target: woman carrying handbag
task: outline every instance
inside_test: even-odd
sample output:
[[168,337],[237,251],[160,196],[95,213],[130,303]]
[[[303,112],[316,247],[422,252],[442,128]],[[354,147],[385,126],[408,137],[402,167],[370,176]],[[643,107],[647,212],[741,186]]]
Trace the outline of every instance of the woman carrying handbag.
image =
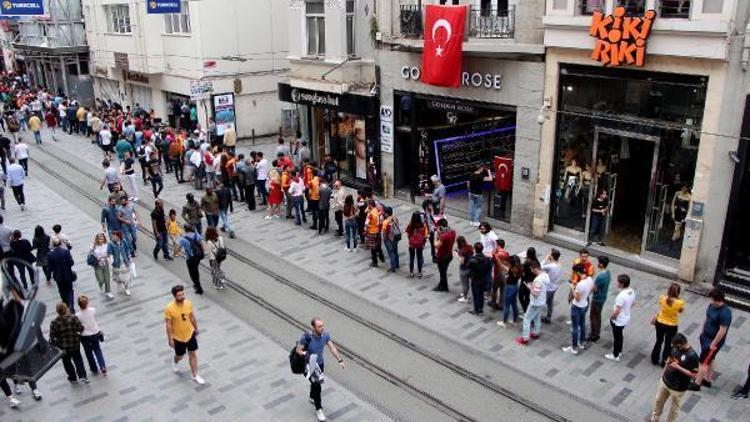
[[223,240],[218,231],[215,227],[208,227],[206,230],[206,242],[211,273],[213,284],[216,289],[222,290],[226,287],[223,278],[224,276],[221,270],[221,264],[227,255]]
[[113,279],[117,285],[119,290],[124,290],[125,296],[130,296],[129,286],[132,280],[131,264],[132,262],[131,258],[132,248],[127,240],[123,238],[122,232],[118,231],[112,231],[111,238],[108,247],[108,255],[111,260]]
[[84,294],[78,297],[79,310],[75,315],[81,322],[84,328],[83,332],[81,333],[80,340],[92,374],[96,375],[100,373],[105,377],[107,373],[107,369],[103,354],[100,345],[104,338],[95,318],[96,308],[89,306],[89,300]]
[[651,324],[655,326],[656,340],[651,355],[652,364],[664,366],[665,362],[670,355],[671,351],[671,343],[673,338],[678,331],[679,315],[684,309],[685,302],[679,298],[681,290],[679,284],[673,283],[668,287],[667,295],[661,295],[659,299],[659,312],[651,319]]
[[99,288],[106,296],[110,300],[114,298],[114,296],[111,292],[110,281],[110,269],[108,245],[106,236],[103,232],[97,234],[94,239],[93,244],[89,252],[87,259],[87,264],[93,268]]

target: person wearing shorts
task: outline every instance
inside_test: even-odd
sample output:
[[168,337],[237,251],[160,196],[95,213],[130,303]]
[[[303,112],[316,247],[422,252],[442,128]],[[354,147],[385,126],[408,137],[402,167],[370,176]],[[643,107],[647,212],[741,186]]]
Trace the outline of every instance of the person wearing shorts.
[[717,288],[710,290],[709,297],[711,301],[706,311],[706,317],[700,337],[701,351],[699,358],[700,362],[698,373],[694,380],[688,388],[693,391],[699,391],[701,386],[711,388],[713,380],[713,362],[717,354],[724,344],[726,340],[727,333],[732,321],[732,314],[728,305],[726,305],[724,292]]
[[205,380],[198,374],[198,364],[197,355],[198,345],[196,337],[199,333],[195,316],[192,309],[192,302],[185,298],[184,286],[180,285],[176,285],[171,290],[174,300],[166,306],[164,313],[166,325],[166,330],[169,346],[174,349],[175,355],[172,361],[172,370],[177,374],[180,370],[179,363],[187,352],[193,381],[200,385],[205,384]]

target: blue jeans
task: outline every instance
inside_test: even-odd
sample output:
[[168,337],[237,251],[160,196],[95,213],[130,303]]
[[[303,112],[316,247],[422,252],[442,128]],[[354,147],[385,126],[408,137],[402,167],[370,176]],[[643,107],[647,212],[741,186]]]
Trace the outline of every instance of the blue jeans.
[[518,286],[514,284],[512,285],[506,285],[504,292],[503,321],[507,322],[510,311],[512,306],[513,314],[513,321],[517,323],[518,317],[518,300],[517,302]]
[[528,340],[531,330],[532,322],[534,326],[533,331],[534,335],[539,335],[541,328],[541,320],[542,306],[534,305],[530,305],[527,309],[524,319],[523,326],[523,331],[522,335],[524,339]]
[[169,258],[168,242],[169,238],[168,233],[166,231],[160,232],[156,240],[155,246],[153,252],[154,256],[156,256],[161,248],[164,258]]
[[589,241],[594,242],[601,242],[603,239],[603,232],[605,225],[605,219],[603,215],[599,214],[594,214],[592,213],[591,217],[589,233]]
[[219,216],[217,215],[212,215],[206,214],[207,226],[210,227],[216,227],[218,226]]
[[297,225],[301,225],[301,218],[303,215],[303,207],[304,197],[300,195],[301,196],[293,196],[292,198],[295,211],[295,224]]
[[585,324],[586,320],[586,315],[588,307],[581,308],[571,304],[571,317],[572,323],[571,327],[572,341],[572,346],[576,347],[584,344],[586,337],[586,328]]
[[482,195],[478,195],[469,193],[469,215],[470,221],[479,222],[481,218],[484,199]]
[[124,233],[132,247],[133,251],[137,250],[136,246],[137,236],[137,228],[136,224],[122,224],[122,229]]
[[35,141],[37,145],[42,144],[42,140],[41,133],[40,131],[36,131],[32,133],[34,133]]
[[399,266],[398,246],[398,242],[391,241],[387,239],[384,239],[383,242],[389,257],[390,265],[390,270],[395,271]]
[[88,336],[81,336],[80,341],[83,347],[91,372],[96,373],[100,370],[106,370],[106,365],[100,345],[98,334]]
[[256,188],[259,194],[261,200],[261,204],[266,204],[267,202],[266,180],[257,180],[256,178]]
[[352,248],[357,249],[357,224],[356,219],[352,218],[353,219],[346,220],[345,227],[345,232],[346,244],[347,248]]
[[232,231],[232,229],[229,220],[228,209],[224,209],[224,210],[220,209],[219,212],[219,217],[222,223],[222,227],[227,231]]

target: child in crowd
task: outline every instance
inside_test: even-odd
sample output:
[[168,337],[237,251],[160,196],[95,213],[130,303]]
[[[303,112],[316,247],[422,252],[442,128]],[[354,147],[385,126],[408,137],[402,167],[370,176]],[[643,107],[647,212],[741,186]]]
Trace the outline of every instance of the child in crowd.
[[170,209],[169,214],[169,218],[167,222],[167,231],[171,241],[173,250],[173,256],[184,256],[181,249],[180,242],[179,242],[182,236],[183,231],[176,219],[176,209]]

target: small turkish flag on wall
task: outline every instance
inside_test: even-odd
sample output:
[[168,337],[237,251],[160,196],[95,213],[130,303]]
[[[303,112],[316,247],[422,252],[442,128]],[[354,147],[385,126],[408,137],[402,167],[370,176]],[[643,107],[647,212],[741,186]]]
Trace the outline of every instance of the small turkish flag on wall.
[[422,69],[420,78],[423,83],[437,86],[450,87],[459,87],[461,82],[462,54],[462,44],[468,6],[464,5],[459,6],[427,5],[426,10]]

